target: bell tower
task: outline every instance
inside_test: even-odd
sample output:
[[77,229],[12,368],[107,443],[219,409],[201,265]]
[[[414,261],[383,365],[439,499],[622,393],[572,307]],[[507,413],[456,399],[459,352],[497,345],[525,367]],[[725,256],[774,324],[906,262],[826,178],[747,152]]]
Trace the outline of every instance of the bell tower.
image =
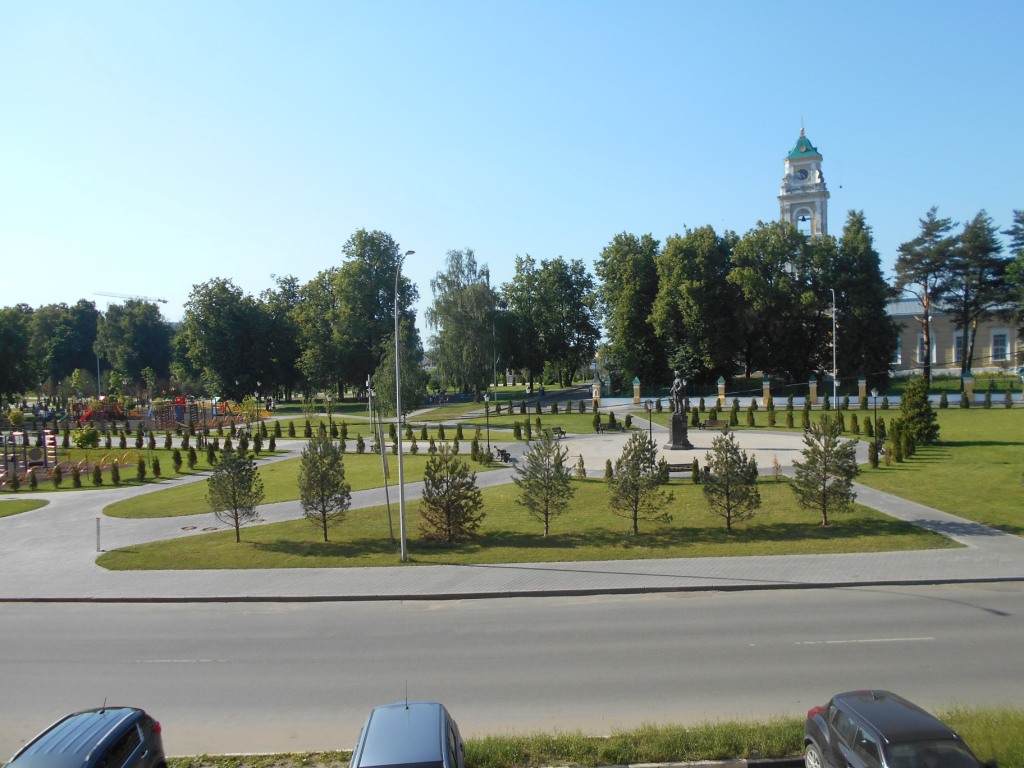
[[781,219],[792,224],[805,235],[816,237],[827,235],[827,202],[830,196],[825,184],[821,168],[822,156],[806,137],[802,126],[800,136],[795,146],[785,159],[785,172],[782,182],[779,197]]

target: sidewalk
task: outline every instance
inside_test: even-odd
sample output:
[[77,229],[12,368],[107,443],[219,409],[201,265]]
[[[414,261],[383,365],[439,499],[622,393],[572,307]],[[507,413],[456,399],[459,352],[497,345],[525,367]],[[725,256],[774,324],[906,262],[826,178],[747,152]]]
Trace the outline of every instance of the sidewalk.
[[[405,566],[368,568],[110,572],[96,565],[98,531],[103,550],[224,528],[211,514],[135,521],[103,517],[102,508],[118,498],[159,490],[161,486],[68,493],[4,494],[4,498],[46,498],[51,504],[31,512],[0,518],[0,601],[267,601],[448,599],[716,590],[784,589],[887,584],[920,584],[1024,579],[1024,539],[859,485],[857,501],[892,516],[938,532],[964,544],[962,548],[908,552],[485,565]],[[773,459],[788,468],[803,444],[799,434],[735,432],[762,469],[771,471]],[[589,474],[603,475],[604,460],[617,457],[627,436],[615,435],[573,435],[564,440],[572,463],[582,454]],[[666,452],[674,463],[690,462],[694,456],[701,462],[716,432],[690,432],[695,450]],[[298,501],[262,506],[261,522],[293,519],[302,515]],[[353,508],[384,504],[384,488],[353,493]],[[511,482],[512,468],[478,473],[478,484],[487,486]],[[418,498],[422,483],[406,483],[406,499]],[[523,455],[524,443],[501,443],[517,456]],[[654,437],[665,439],[666,430],[654,425]],[[397,522],[396,489],[392,488],[391,499]]]

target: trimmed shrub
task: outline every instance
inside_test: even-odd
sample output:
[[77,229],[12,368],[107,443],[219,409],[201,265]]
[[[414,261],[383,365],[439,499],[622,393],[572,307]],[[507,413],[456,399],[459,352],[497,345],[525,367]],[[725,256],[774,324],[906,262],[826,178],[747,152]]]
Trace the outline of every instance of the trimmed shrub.
[[53,468],[51,475],[51,481],[55,489],[59,489],[61,487],[63,480],[63,470],[59,464]]
[[76,464],[72,466],[71,474],[72,488],[81,488],[82,484],[79,466]]
[[[111,480],[114,486],[119,486],[121,482],[119,463],[116,461],[114,461],[110,468]],[[142,462],[140,459],[140,465]]]
[[93,465],[91,477],[92,484],[95,486],[102,486],[103,480],[102,472],[98,463]]

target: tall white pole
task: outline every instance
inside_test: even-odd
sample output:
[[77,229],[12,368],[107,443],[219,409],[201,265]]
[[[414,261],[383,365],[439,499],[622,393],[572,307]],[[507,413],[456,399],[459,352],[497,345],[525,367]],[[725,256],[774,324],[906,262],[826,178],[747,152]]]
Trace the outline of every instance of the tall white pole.
[[837,399],[837,379],[838,375],[837,371],[836,336],[836,299],[834,289],[830,289],[832,296],[832,339],[833,373],[833,406],[837,411],[839,407]]
[[401,562],[408,562],[404,487],[404,475],[401,382],[401,355],[399,331],[399,319],[398,288],[402,262],[406,256],[413,255],[415,251],[409,250],[399,259],[395,274],[394,309],[395,365],[396,387],[396,406],[397,438],[400,532],[400,540]]

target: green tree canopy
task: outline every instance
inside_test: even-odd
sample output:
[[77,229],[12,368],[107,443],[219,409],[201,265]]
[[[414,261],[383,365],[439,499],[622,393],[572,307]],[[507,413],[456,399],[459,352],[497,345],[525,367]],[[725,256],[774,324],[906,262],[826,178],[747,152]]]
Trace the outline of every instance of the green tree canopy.
[[329,527],[342,521],[351,503],[351,486],[346,482],[343,455],[340,445],[327,436],[314,436],[303,449],[298,480],[301,503],[305,518],[322,530],[324,542],[328,541]]
[[948,282],[948,270],[953,252],[957,244],[957,237],[950,235],[954,225],[950,218],[938,218],[937,207],[932,207],[923,219],[919,220],[920,230],[917,237],[900,245],[896,265],[896,290],[912,294],[921,306],[921,316],[916,319],[922,327],[923,345],[923,357],[922,364],[926,385],[931,379],[931,361],[932,353],[931,316],[937,304],[945,298],[945,287]]
[[674,494],[663,487],[657,467],[657,448],[654,442],[646,433],[637,431],[630,435],[619,458],[615,461],[615,471],[610,483],[610,494],[609,503],[613,513],[630,520],[633,536],[639,535],[639,524],[641,520],[653,522],[671,522],[672,516],[665,508],[674,500]]
[[491,380],[495,356],[494,320],[498,297],[490,285],[490,274],[486,265],[478,265],[472,249],[448,251],[445,269],[439,272],[431,282],[434,300],[426,312],[426,322],[436,332],[430,341],[430,353],[444,382],[454,389],[471,389],[478,397]]
[[837,330],[837,368],[844,379],[866,376],[869,386],[884,386],[887,381],[898,339],[898,331],[895,323],[886,310],[890,290],[881,270],[880,256],[875,248],[871,228],[867,225],[863,211],[850,210],[838,246],[837,258],[829,266],[825,280],[828,286],[835,289],[838,307]]
[[472,536],[479,527],[484,517],[482,493],[476,485],[476,474],[470,471],[468,464],[459,459],[445,443],[438,452],[429,458],[425,469],[423,495],[421,501],[421,532],[426,540],[447,546]]
[[731,267],[731,252],[737,237],[731,232],[719,237],[710,225],[694,230],[687,229],[683,236],[675,235],[666,239],[665,246],[657,260],[658,290],[651,317],[658,338],[668,351],[668,360],[673,370],[679,370],[687,380],[704,382],[715,381],[720,376],[732,376],[738,351],[737,334],[738,313],[742,304],[738,287],[727,280]]
[[264,487],[255,465],[255,460],[246,452],[225,448],[207,483],[207,500],[211,510],[219,521],[234,528],[236,536],[236,543],[240,542],[240,529],[242,525],[255,519],[257,515],[257,508],[264,498]]
[[900,415],[901,427],[917,445],[929,445],[938,442],[940,430],[936,414],[928,398],[929,385],[927,379],[921,376],[915,376],[910,379],[905,386],[900,403]]
[[659,342],[651,318],[651,311],[658,294],[658,268],[659,242],[649,234],[640,237],[624,232],[615,236],[600,254],[595,268],[599,279],[598,300],[603,315],[608,346],[608,362],[628,380],[638,376],[642,382],[662,382],[671,379],[666,351]]
[[1012,299],[1012,288],[1005,275],[1010,260],[1002,255],[1002,245],[998,238],[996,225],[985,211],[980,211],[964,228],[947,267],[947,274],[943,289],[949,309],[956,319],[956,327],[963,332],[963,346],[961,358],[961,381],[973,365],[977,332],[980,322],[1001,311],[1005,312],[1008,304]]
[[96,341],[97,352],[108,362],[111,368],[118,371],[127,379],[126,384],[132,388],[145,387],[144,369],[151,368],[161,378],[167,378],[170,372],[171,352],[171,328],[162,316],[159,307],[154,302],[132,299],[120,304],[112,304],[100,318]]
[[801,506],[821,513],[821,526],[829,526],[829,513],[848,511],[856,496],[852,487],[858,468],[856,460],[856,441],[842,439],[840,426],[837,420],[827,416],[813,425],[804,435],[803,461],[793,461],[795,477],[792,487]]
[[711,449],[706,455],[701,477],[703,493],[713,513],[725,519],[727,530],[731,532],[733,523],[751,520],[762,502],[757,485],[758,479],[758,470],[755,458],[743,451],[732,433],[726,432],[713,438]]
[[566,462],[568,450],[552,437],[547,435],[534,442],[526,453],[522,462],[516,466],[513,481],[520,491],[515,502],[525,508],[531,517],[542,523],[545,537],[549,534],[550,520],[566,511],[575,492],[571,482],[571,474]]

